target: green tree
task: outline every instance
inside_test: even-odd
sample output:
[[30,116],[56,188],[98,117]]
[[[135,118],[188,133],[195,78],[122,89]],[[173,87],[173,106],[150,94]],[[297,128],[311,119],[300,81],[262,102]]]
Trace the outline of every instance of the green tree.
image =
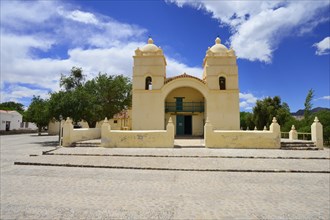
[[38,134],[41,135],[41,133],[42,127],[43,127],[47,126],[50,118],[48,108],[48,101],[41,98],[39,97],[41,96],[33,96],[31,103],[29,107],[26,112],[26,116],[27,120],[36,124],[38,128]]
[[308,120],[311,114],[311,111],[313,106],[311,102],[314,96],[314,90],[312,89],[311,88],[308,92],[308,93],[305,100],[304,107],[305,105],[304,112],[304,117],[307,121]]
[[289,107],[285,102],[281,103],[281,100],[279,96],[272,97],[274,98],[268,97],[257,101],[255,106],[253,109],[253,116],[254,122],[258,129],[261,129],[265,126],[269,127],[272,121],[272,117],[276,117],[279,124],[282,125],[291,117]]
[[85,81],[85,75],[84,77],[82,68],[74,67],[72,67],[71,71],[69,76],[64,76],[66,75],[61,74],[60,83],[60,87],[64,87],[66,91],[69,91],[74,89],[83,85]]
[[11,102],[6,102],[0,103],[0,109],[3,110],[14,110],[22,114],[25,110],[24,111],[24,106],[23,104],[10,101]]
[[82,120],[86,120],[90,127],[95,127],[97,121],[103,120],[105,117],[112,118],[113,115],[131,106],[131,90],[132,88],[130,79],[121,75],[115,75],[100,74],[95,78],[84,82],[80,76],[83,76],[81,68],[75,68],[81,72],[75,77],[72,70],[70,76],[66,77],[62,75],[60,84],[65,90],[52,93],[49,102],[49,107],[51,116],[57,119],[61,114],[64,118],[69,117],[75,122]]
[[131,91],[132,87],[131,84],[130,79],[121,75],[116,75],[116,76],[104,74],[99,74],[96,78],[91,80],[87,82],[84,87],[81,91],[77,90],[85,97],[89,97],[86,102],[88,109],[85,110],[83,119],[87,121],[90,126],[95,126],[96,122],[104,119],[104,117],[112,118],[114,115],[124,109],[127,109],[131,104]]
[[247,130],[248,127],[250,130],[254,129],[255,125],[253,121],[253,114],[249,112],[240,112],[240,125],[241,129],[246,130]]

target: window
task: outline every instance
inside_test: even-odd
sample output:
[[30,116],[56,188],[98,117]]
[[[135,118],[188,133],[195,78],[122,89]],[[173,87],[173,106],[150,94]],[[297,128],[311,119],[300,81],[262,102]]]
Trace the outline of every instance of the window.
[[117,124],[117,120],[114,120],[114,124]]
[[226,90],[226,81],[225,77],[219,77],[219,84],[220,90]]
[[149,75],[147,78],[146,76],[145,85],[145,90],[152,90],[152,79]]
[[183,109],[183,97],[175,97],[176,101],[176,111],[182,111]]

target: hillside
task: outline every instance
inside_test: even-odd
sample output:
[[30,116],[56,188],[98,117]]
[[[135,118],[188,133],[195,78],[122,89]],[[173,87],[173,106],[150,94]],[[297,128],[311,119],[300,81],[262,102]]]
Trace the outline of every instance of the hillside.
[[[312,113],[318,112],[324,110],[330,111],[330,108],[318,107],[314,108],[311,110],[311,114]],[[302,109],[298,110],[297,112],[293,113],[290,114],[293,116],[304,116],[304,110]]]

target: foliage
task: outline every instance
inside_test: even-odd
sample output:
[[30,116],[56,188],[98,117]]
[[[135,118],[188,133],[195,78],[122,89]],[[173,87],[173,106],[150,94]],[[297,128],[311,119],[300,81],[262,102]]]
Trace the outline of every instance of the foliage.
[[61,74],[60,83],[60,87],[64,87],[66,91],[69,91],[74,89],[83,85],[85,80],[85,76],[82,74],[83,72],[82,68],[72,67],[71,71],[69,76],[64,76],[66,75]]
[[24,110],[24,105],[20,103],[12,102],[13,101],[9,102],[6,102],[0,103],[0,109],[3,110],[14,110],[22,114],[23,114]]
[[311,114],[312,107],[312,103],[311,102],[314,96],[314,90],[312,89],[311,88],[308,92],[308,93],[305,100],[304,107],[305,105],[304,114],[304,118],[308,120]]
[[33,96],[32,102],[26,112],[26,116],[27,120],[36,124],[38,128],[39,136],[41,133],[42,127],[47,126],[50,118],[49,116],[48,105],[48,101],[41,98],[39,97],[41,96]]
[[249,112],[240,112],[240,125],[241,129],[246,130],[250,130],[254,129],[255,125],[253,121],[253,114]]
[[72,118],[75,123],[81,120],[87,121],[90,127],[95,127],[97,121],[103,120],[106,117],[111,118],[117,113],[124,109],[128,108],[131,104],[131,90],[132,88],[130,79],[121,75],[115,75],[100,74],[95,78],[85,82],[83,78],[82,69],[80,68],[72,68],[70,76],[67,77],[62,75],[60,85],[66,90],[52,93],[49,102],[51,116],[58,119],[61,114],[64,118],[68,117]]
[[265,126],[269,127],[272,121],[272,117],[276,117],[279,124],[282,125],[291,117],[290,112],[289,106],[285,103],[281,103],[281,101],[280,97],[276,96],[274,98],[268,97],[262,100],[257,100],[256,105],[253,109],[253,120],[258,129],[261,130]]

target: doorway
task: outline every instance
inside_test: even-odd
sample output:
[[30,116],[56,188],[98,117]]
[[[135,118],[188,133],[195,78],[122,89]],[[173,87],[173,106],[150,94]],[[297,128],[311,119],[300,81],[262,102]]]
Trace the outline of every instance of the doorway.
[[10,121],[6,121],[6,131],[10,131],[10,124],[11,122]]
[[192,116],[190,115],[177,115],[176,118],[176,135],[192,135]]

